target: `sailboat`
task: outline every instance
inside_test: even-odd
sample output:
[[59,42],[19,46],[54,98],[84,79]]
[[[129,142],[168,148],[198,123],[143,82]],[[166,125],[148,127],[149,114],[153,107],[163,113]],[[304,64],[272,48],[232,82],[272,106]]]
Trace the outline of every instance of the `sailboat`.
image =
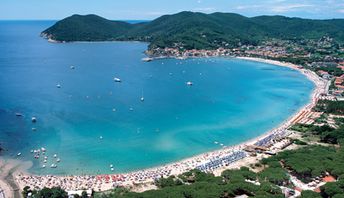
[[142,90],[141,99],[140,97],[141,102],[145,102],[144,101],[143,91]]

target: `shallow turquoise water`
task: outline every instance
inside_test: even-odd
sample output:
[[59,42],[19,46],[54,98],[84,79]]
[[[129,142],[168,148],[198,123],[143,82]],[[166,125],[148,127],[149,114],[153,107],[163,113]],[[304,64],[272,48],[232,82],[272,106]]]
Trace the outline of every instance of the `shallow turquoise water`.
[[[278,125],[308,102],[313,84],[298,72],[285,68],[261,63],[221,58],[180,60],[168,59],[146,63],[142,62],[147,44],[130,42],[52,44],[40,38],[38,33],[53,23],[48,21],[39,22],[1,21],[0,30],[0,144],[8,150],[3,153],[8,157],[15,157],[19,151],[23,154],[18,158],[35,162],[30,171],[39,174],[53,173],[57,174],[110,173],[109,164],[114,164],[116,172],[125,172],[159,165],[220,148],[214,141],[220,142],[226,145],[233,145],[257,136]],[[35,160],[29,150],[45,147],[50,158],[47,167],[53,162],[52,156],[55,152],[61,159],[57,169],[41,169],[42,160]],[[121,83],[113,82],[114,76],[122,79]],[[31,116],[37,116],[37,123],[31,123]],[[16,112],[24,113],[25,117],[15,117]],[[186,86],[186,81],[191,81],[195,84],[191,87]],[[56,87],[58,83],[62,84],[60,90]],[[139,101],[143,94],[145,102]],[[70,69],[71,64],[75,66],[74,70]],[[32,132],[33,127],[38,129]]]

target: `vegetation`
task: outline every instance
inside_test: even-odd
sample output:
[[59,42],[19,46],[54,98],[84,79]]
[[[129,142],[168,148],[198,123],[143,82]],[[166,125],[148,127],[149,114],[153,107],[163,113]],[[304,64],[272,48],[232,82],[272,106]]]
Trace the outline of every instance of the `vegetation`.
[[307,191],[302,191],[301,196],[301,198],[322,198],[322,197],[319,193],[313,192],[315,191],[305,190]]
[[344,197],[344,180],[339,180],[338,182],[332,183],[328,183],[321,187],[322,196],[324,197],[328,197],[339,198]]
[[338,126],[340,127],[336,129],[331,127],[327,125],[320,126],[312,125],[300,124],[296,124],[298,125],[295,125],[290,129],[304,133],[305,136],[310,135],[315,135],[320,137],[320,141],[326,143],[334,144],[338,144],[341,139],[344,139],[344,126],[342,125]]
[[292,150],[283,152],[277,155],[270,158],[263,159],[262,163],[268,166],[280,167],[280,164],[276,164],[276,162],[280,162],[286,169],[303,181],[308,182],[313,178],[329,173],[336,177],[344,174],[344,153],[342,148],[338,150],[333,147],[315,146],[308,146],[296,150]]
[[323,112],[331,114],[338,114],[343,115],[344,113],[344,101],[337,101],[323,100],[319,100],[315,108],[316,111]]
[[66,198],[68,197],[67,192],[60,188],[61,187],[46,188],[46,187],[39,191],[29,189],[31,188],[29,187],[25,187],[22,193],[23,195],[23,197],[28,197],[29,194],[31,194],[31,197],[36,198]]
[[265,16],[249,18],[237,14],[229,13],[217,13],[209,14],[189,12],[183,12],[172,15],[166,15],[158,18],[150,22],[134,24],[118,21],[111,21],[95,15],[85,15],[87,16],[75,15],[61,20],[51,27],[41,33],[47,37],[59,41],[96,41],[133,40],[150,42],[150,48],[167,47],[177,47],[183,49],[215,49],[221,47],[231,48],[246,44],[255,45],[265,40],[273,38],[282,39],[319,39],[325,35],[330,36],[342,44],[344,41],[344,20],[340,19],[326,20],[313,20],[297,18],[291,18],[279,16]]

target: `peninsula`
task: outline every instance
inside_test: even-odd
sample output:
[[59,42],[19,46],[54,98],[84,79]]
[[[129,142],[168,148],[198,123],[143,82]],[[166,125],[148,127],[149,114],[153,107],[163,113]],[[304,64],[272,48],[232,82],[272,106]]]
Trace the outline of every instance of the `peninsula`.
[[344,43],[344,19],[322,20],[316,20],[297,18],[290,18],[282,16],[261,16],[249,18],[238,14],[230,13],[218,13],[208,14],[184,11],[173,15],[164,15],[152,21],[148,22],[132,24],[121,21],[111,21],[96,15],[74,15],[57,22],[56,24],[42,32],[42,36],[46,37],[52,41],[62,42],[85,41],[141,41],[150,43],[149,48],[151,52],[166,48],[174,48],[182,51],[195,49],[199,50],[203,49],[234,48],[244,45],[258,45],[265,41],[273,39],[291,40],[310,39],[319,39],[325,36],[333,38],[338,42]]

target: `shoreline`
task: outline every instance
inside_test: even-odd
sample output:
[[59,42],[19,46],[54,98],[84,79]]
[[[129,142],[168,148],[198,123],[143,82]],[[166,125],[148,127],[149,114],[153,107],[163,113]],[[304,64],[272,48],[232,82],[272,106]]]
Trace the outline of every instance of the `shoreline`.
[[[58,176],[48,175],[44,176],[36,175],[32,175],[26,172],[26,170],[17,170],[13,173],[20,189],[27,185],[34,187],[38,184],[49,187],[56,186],[60,186],[66,190],[75,190],[92,188],[96,191],[104,191],[109,190],[116,186],[132,187],[136,184],[152,183],[154,179],[162,176],[166,177],[172,175],[178,175],[190,170],[194,169],[198,166],[203,165],[212,160],[232,155],[232,157],[234,152],[242,151],[248,154],[242,149],[248,145],[253,145],[268,136],[277,134],[286,137],[291,135],[284,132],[301,116],[303,111],[310,110],[316,103],[318,98],[325,90],[326,82],[316,75],[315,73],[308,70],[302,69],[298,66],[290,63],[285,63],[266,59],[245,57],[235,57],[242,60],[261,62],[290,68],[299,71],[309,79],[315,86],[310,96],[309,102],[302,107],[280,124],[274,128],[256,137],[235,145],[189,157],[185,159],[170,163],[150,168],[127,173],[106,175],[108,174],[94,176],[90,175],[78,176]],[[232,165],[234,169],[248,164],[246,163],[242,164],[241,162],[252,157],[245,156],[244,159],[239,159],[225,167],[220,167],[220,169],[226,169]],[[65,181],[65,180],[69,181],[68,184],[63,185],[58,181]],[[215,173],[219,171],[218,169],[211,171]]]

